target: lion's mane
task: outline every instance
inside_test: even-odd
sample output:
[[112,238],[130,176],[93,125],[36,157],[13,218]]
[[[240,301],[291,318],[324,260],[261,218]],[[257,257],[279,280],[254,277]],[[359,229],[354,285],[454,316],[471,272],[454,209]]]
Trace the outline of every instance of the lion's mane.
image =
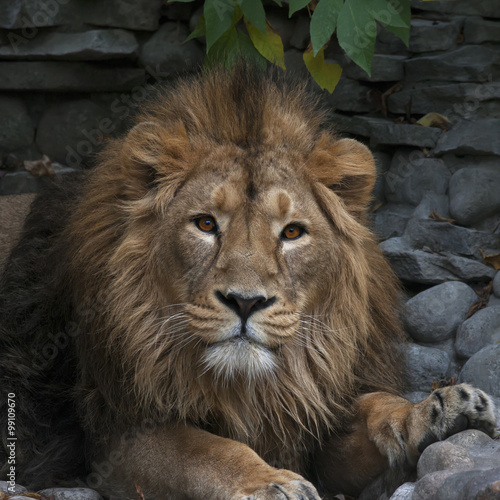
[[[24,237],[6,267],[0,306],[3,319],[2,341],[7,353],[2,363],[4,378],[28,377],[22,392],[24,413],[30,414],[28,428],[20,431],[24,439],[27,479],[34,484],[41,481],[40,460],[32,451],[55,439],[49,430],[59,419],[46,400],[52,397],[52,407],[64,412],[65,429],[53,449],[54,471],[68,458],[70,449],[84,437],[76,428],[83,427],[89,448],[114,431],[151,422],[185,421],[249,444],[272,464],[303,471],[315,445],[331,432],[342,432],[352,399],[363,390],[396,390],[398,382],[396,345],[401,336],[395,308],[398,292],[394,277],[364,222],[363,212],[371,181],[357,184],[356,176],[346,175],[368,161],[365,157],[338,159],[333,148],[321,150],[321,141],[332,143],[337,138],[327,130],[327,117],[305,86],[283,81],[280,76],[264,77],[243,66],[231,74],[219,71],[182,80],[170,90],[161,92],[136,121],[140,124],[128,136],[111,141],[80,188],[59,191],[54,208],[40,200],[28,220]],[[200,150],[228,143],[244,147],[287,148],[314,162],[313,175],[321,180],[331,162],[339,164],[337,178],[329,179],[330,188],[345,196],[352,216],[345,217],[342,210],[319,192],[323,211],[341,231],[339,256],[329,292],[315,304],[310,316],[320,318],[333,334],[325,336],[323,327],[311,320],[306,346],[283,349],[283,364],[272,377],[227,381],[196,370],[201,347],[191,344],[183,348],[176,337],[158,339],[162,321],[180,311],[175,304],[162,304],[155,252],[151,252],[158,214],[168,213],[169,202],[188,179],[195,160],[189,144],[197,144]],[[28,352],[44,349],[50,336],[62,331],[70,342],[42,366],[32,366]],[[20,319],[29,316],[33,318],[20,328]],[[48,429],[45,433],[34,430],[40,423]],[[51,466],[45,452],[44,470]],[[39,445],[27,444],[34,435]],[[150,130],[150,122],[163,124]],[[36,277],[28,275],[35,268]]]

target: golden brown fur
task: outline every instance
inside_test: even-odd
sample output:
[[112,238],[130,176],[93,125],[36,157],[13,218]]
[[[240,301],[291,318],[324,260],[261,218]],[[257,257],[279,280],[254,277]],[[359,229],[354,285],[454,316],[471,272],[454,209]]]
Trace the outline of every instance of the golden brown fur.
[[[325,127],[325,117],[303,86],[253,74],[252,69],[243,67],[230,74],[218,70],[181,83],[149,105],[127,136],[110,143],[89,175],[61,236],[64,278],[72,303],[71,319],[78,362],[74,394],[88,444],[87,462],[106,463],[109,471],[97,486],[105,492],[132,496],[137,481],[149,498],[279,498],[318,498],[313,486],[297,474],[304,475],[333,492],[338,486],[353,494],[390,467],[401,473],[407,461],[395,430],[413,416],[427,415],[411,441],[419,444],[428,429],[430,399],[423,410],[389,393],[400,392],[397,349],[402,337],[397,316],[398,288],[394,277],[365,224],[365,212],[376,175],[373,159],[367,148],[354,140],[340,139]],[[291,225],[305,230],[298,239],[288,240],[283,231]],[[200,219],[216,220],[216,231],[201,231]],[[149,430],[124,441],[123,436],[147,423]],[[120,464],[109,465],[116,453],[121,457]]]
[[[209,422],[219,433],[247,443],[272,462],[300,469],[305,450],[346,416],[351,399],[363,387],[377,390],[397,387],[391,346],[399,339],[399,327],[393,309],[386,306],[397,302],[395,280],[368,230],[361,223],[361,213],[369,197],[375,174],[372,156],[358,142],[337,140],[331,132],[320,132],[321,117],[301,87],[287,92],[270,82],[264,82],[246,102],[238,102],[237,95],[248,82],[231,80],[217,73],[199,82],[181,84],[171,95],[153,105],[125,140],[113,143],[103,155],[86,188],[86,192],[70,223],[78,302],[105,295],[105,305],[92,328],[81,349],[94,358],[87,363],[103,365],[103,380],[125,379],[129,383],[116,398],[116,385],[99,383],[94,373],[85,373],[86,404],[98,406],[102,399],[112,399],[119,413],[132,420],[158,416],[196,423]],[[301,255],[297,265],[307,269],[314,259],[326,267],[316,275],[301,276],[305,301],[297,308],[288,305],[297,320],[303,314],[305,340],[285,342],[280,353],[281,364],[273,374],[248,382],[248,377],[237,377],[229,382],[199,366],[205,345],[186,341],[182,350],[175,347],[182,339],[178,333],[169,337],[168,324],[159,343],[162,319],[184,310],[170,304],[185,303],[207,317],[194,328],[208,330],[211,319],[221,313],[196,302],[182,281],[187,269],[180,269],[175,250],[171,250],[167,240],[179,237],[171,223],[171,201],[180,188],[189,189],[190,178],[210,191],[209,177],[226,176],[232,167],[235,171],[227,189],[236,190],[236,206],[251,181],[259,192],[261,184],[274,183],[298,197],[307,192],[309,204],[317,203],[314,214],[325,233],[314,257]],[[257,273],[266,275],[266,260],[273,259],[274,241],[255,242]],[[349,196],[343,199],[326,187],[336,185],[341,193],[346,183]],[[222,252],[234,253],[238,241],[231,241]],[[280,170],[298,176],[287,181]],[[227,279],[243,280],[242,271]],[[232,212],[243,212],[247,206],[243,203]],[[103,419],[97,410],[88,417]],[[197,252],[195,245],[180,252]],[[205,265],[195,272],[207,272]]]

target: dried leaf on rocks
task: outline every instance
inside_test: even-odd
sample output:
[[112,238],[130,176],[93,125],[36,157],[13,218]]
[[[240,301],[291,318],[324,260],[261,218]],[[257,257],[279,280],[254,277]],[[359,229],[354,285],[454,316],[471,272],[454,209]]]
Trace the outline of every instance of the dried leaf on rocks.
[[25,494],[24,492],[21,496],[29,498],[33,498],[37,500],[43,500],[43,498],[47,498],[37,493],[33,493],[27,492]]
[[493,287],[493,281],[492,281],[481,290],[477,291],[478,301],[471,305],[467,314],[467,318],[471,317],[474,314],[487,306]]
[[448,379],[443,378],[438,380],[434,379],[431,385],[431,392],[440,388],[445,387],[452,386],[457,384],[457,378],[456,376],[452,376]]
[[138,495],[138,500],[145,500],[145,499],[141,486],[137,483],[135,483],[136,488]]
[[448,131],[448,125],[450,124],[450,120],[445,116],[435,112],[430,112],[419,119],[416,123],[423,126],[430,127],[435,127],[440,128],[444,131]]
[[33,175],[38,177],[47,176],[54,179],[55,172],[51,161],[47,155],[43,155],[43,156],[40,160],[30,161],[24,161],[24,165],[25,169]]
[[0,500],[7,500],[9,496],[10,495],[5,494],[7,493],[1,492],[0,493]]
[[455,219],[442,217],[442,216],[437,213],[436,209],[434,209],[428,217],[440,222],[445,222],[452,223],[452,224],[456,222]]
[[479,249],[481,255],[483,259],[483,263],[492,266],[496,271],[500,270],[500,253],[492,254],[487,254],[481,249]]

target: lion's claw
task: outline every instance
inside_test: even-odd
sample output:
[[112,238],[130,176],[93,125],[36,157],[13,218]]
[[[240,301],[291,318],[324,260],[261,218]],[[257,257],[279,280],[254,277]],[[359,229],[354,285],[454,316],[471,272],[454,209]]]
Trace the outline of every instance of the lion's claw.
[[261,487],[259,487],[249,495],[239,499],[241,500],[320,500],[320,496],[318,494],[315,487],[309,482],[303,479],[293,479],[293,480],[273,482]]

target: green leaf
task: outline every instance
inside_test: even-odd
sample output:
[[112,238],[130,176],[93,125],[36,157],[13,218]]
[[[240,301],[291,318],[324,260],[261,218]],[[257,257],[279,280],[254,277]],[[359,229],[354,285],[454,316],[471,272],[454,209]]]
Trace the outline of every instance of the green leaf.
[[206,35],[206,32],[205,17],[202,15],[198,21],[196,26],[192,33],[186,38],[186,42],[195,38],[201,37]]
[[230,28],[233,26],[233,19],[235,12],[235,4],[233,0],[206,0],[204,6],[204,11],[206,30],[206,46],[207,53],[215,42]]
[[366,9],[366,0],[346,0],[339,14],[337,22],[337,36],[340,45],[350,58],[370,75],[376,37],[377,31],[377,25],[371,14]]
[[254,47],[249,37],[236,28],[236,26],[232,26],[229,30],[222,35],[212,47],[207,55],[205,62],[208,66],[221,63],[228,67],[232,66],[243,57],[255,63],[258,67],[265,68],[266,64],[265,60]]
[[328,41],[336,28],[338,15],[343,5],[343,0],[319,0],[311,19],[310,28],[312,46],[314,56],[316,56],[319,51]]
[[303,57],[304,62],[307,68],[314,79],[322,89],[326,89],[331,93],[332,93],[341,77],[342,69],[337,63],[329,63],[324,60],[324,48],[322,48],[315,57],[312,50],[308,49],[304,52]]
[[305,7],[312,0],[290,0],[289,3],[289,17],[290,17],[297,11]]
[[266,16],[265,12],[264,7],[261,0],[237,0],[238,5],[240,5],[242,11],[245,18],[249,21],[256,27],[264,34],[266,30]]
[[281,0],[273,0],[278,6],[282,7],[282,4]]
[[285,69],[284,54],[283,44],[280,36],[273,29],[267,21],[266,24],[266,33],[264,34],[254,26],[247,20],[244,21],[251,40],[258,52],[266,59],[272,63]]

